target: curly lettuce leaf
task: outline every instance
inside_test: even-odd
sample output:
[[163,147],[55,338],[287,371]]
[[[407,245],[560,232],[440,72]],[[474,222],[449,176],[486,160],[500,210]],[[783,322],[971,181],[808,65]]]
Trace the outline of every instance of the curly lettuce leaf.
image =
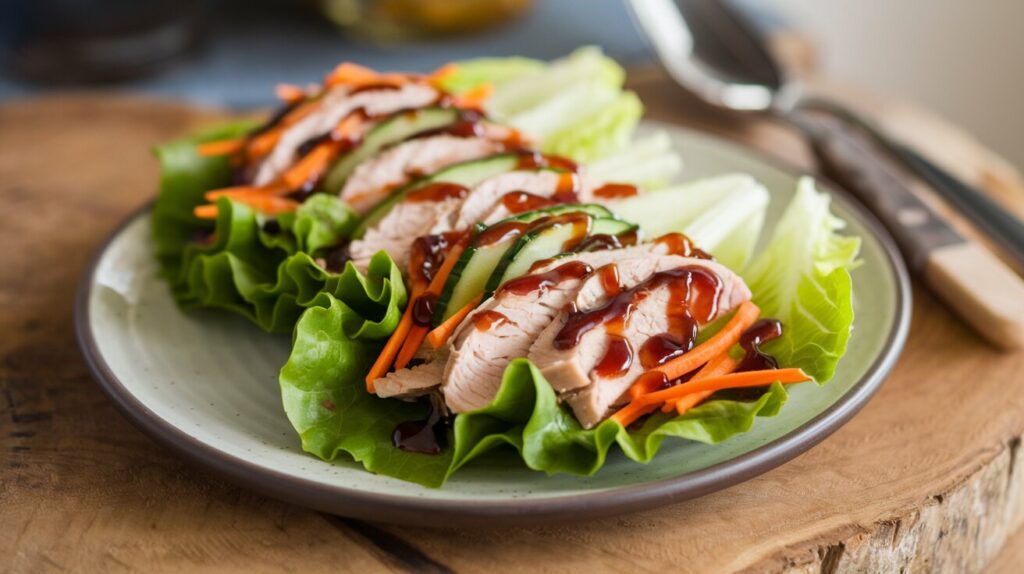
[[551,386],[527,359],[517,359],[507,369],[499,392],[490,406],[457,416],[449,437],[450,447],[438,456],[406,452],[392,446],[392,434],[398,423],[426,418],[427,410],[423,404],[378,398],[366,391],[362,378],[380,347],[371,340],[383,332],[384,324],[368,330],[356,311],[330,296],[328,304],[306,310],[296,327],[292,354],[279,375],[285,412],[301,438],[303,450],[330,462],[341,456],[361,463],[369,471],[437,488],[464,464],[498,447],[516,448],[528,468],[552,474],[561,473],[592,475],[602,467],[609,451],[616,445],[631,459],[647,463],[655,456],[665,438],[671,437],[715,444],[750,429],[756,417],[775,416],[788,396],[779,383],[755,400],[743,401],[714,398],[681,416],[658,413],[648,418],[638,429],[627,429],[610,419],[591,430],[583,429],[567,406],[560,405]]
[[[423,404],[380,398],[366,391],[363,378],[380,349],[381,341],[398,325],[399,315],[389,316],[386,321],[370,323],[353,307],[331,295],[323,295],[324,305],[307,310],[295,328],[292,353],[279,375],[284,410],[300,437],[305,451],[329,461],[341,456],[360,462],[369,471],[435,487],[444,482],[451,462],[451,450],[435,455],[406,452],[393,446],[391,437],[395,427],[404,421],[425,419],[428,408]],[[345,289],[341,294],[351,299],[366,297],[370,294]]]
[[[235,137],[251,129],[252,123],[242,122],[221,127],[193,138],[188,138],[158,147],[155,151],[161,165],[160,191],[151,216],[157,255],[176,301],[184,308],[203,307],[223,309],[243,315],[268,332],[289,332],[305,308],[312,304],[320,292],[332,293],[342,285],[353,282],[354,269],[337,274],[326,272],[313,258],[348,237],[356,222],[357,216],[338,197],[316,194],[295,210],[276,219],[276,230],[268,225],[269,218],[242,204],[223,198],[218,200],[218,218],[212,222],[194,218],[193,209],[204,202],[204,192],[229,185],[231,173],[225,157],[202,157],[195,148],[198,142]],[[377,261],[369,276],[375,273],[398,285],[404,298],[401,275],[386,258]],[[367,313],[376,313],[373,305],[363,302]]]
[[638,429],[627,429],[609,418],[590,430],[582,428],[570,410],[559,403],[551,386],[527,359],[518,359],[509,364],[496,399],[486,408],[457,416],[454,426],[454,455],[450,472],[497,446],[508,445],[517,449],[528,468],[550,474],[561,473],[592,475],[602,467],[611,448],[616,444],[627,457],[638,462],[648,463],[656,454],[665,438],[671,437],[713,444],[749,430],[758,416],[775,416],[788,396],[782,385],[775,382],[761,397],[751,401],[712,399],[680,416],[657,413],[649,417]]
[[199,143],[237,137],[252,129],[256,123],[246,121],[226,124],[209,129],[193,137],[186,138],[155,147],[153,151],[161,165],[159,193],[152,212],[152,223],[157,255],[165,276],[177,276],[181,258],[186,246],[193,242],[197,234],[212,229],[212,224],[194,217],[193,208],[205,202],[203,196],[207,191],[227,185],[231,177],[231,169],[225,157],[204,157],[197,153],[196,147]]
[[[307,311],[297,326],[296,345],[281,378],[289,418],[302,436],[304,449],[329,461],[344,453],[374,472],[438,488],[463,465],[496,448],[514,448],[528,468],[549,473],[595,474],[604,464],[609,451],[617,446],[629,459],[644,463],[652,460],[667,437],[714,444],[750,430],[756,418],[777,415],[788,397],[784,387],[777,382],[755,400],[734,400],[742,396],[724,391],[680,417],[657,412],[635,427],[625,428],[610,419],[589,430],[582,428],[569,409],[559,404],[552,388],[529,360],[517,359],[507,368],[498,394],[488,407],[456,417],[450,436],[451,447],[438,457],[405,453],[391,446],[391,432],[399,422],[425,417],[425,410],[400,401],[376,398],[363,390],[361,378],[366,365],[344,357],[367,350],[341,326],[349,312],[343,306],[333,305]],[[829,212],[829,196],[815,190],[811,180],[803,180],[764,252],[745,274],[765,315],[780,318],[786,326],[785,336],[766,347],[783,365],[803,368],[819,382],[828,380],[845,349],[853,318],[849,270],[854,266],[860,239],[837,235],[844,223]],[[315,403],[326,396],[336,408],[327,413]]]
[[764,250],[742,275],[751,289],[763,315],[779,319],[784,324],[784,336],[766,345],[765,350],[777,358],[782,365],[802,368],[820,384],[832,378],[838,361],[845,352],[850,335],[854,316],[850,270],[855,266],[861,239],[837,234],[846,224],[830,212],[830,195],[816,190],[813,179],[805,177],[800,180],[796,194],[776,226],[771,239]]

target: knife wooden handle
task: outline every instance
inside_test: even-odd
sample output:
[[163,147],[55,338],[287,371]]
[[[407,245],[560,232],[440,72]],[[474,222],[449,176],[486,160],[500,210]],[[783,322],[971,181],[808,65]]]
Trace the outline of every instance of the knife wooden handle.
[[938,248],[930,253],[924,268],[923,277],[928,286],[977,331],[993,343],[1007,349],[1024,348],[1024,282],[988,250],[973,241]]
[[874,212],[893,235],[910,269],[924,279],[929,288],[978,333],[999,347],[1010,349],[1024,348],[1024,281],[984,247],[963,237],[944,219],[910,190],[901,178],[898,164],[863,130],[826,113],[809,111],[796,111],[788,118],[805,133],[823,173],[853,193]]

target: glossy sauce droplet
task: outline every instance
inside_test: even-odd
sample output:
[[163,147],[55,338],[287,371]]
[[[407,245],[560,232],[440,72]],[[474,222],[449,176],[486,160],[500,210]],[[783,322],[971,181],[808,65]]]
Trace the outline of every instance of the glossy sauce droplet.
[[506,293],[521,296],[539,292],[568,279],[581,279],[593,271],[591,266],[580,261],[571,261],[542,273],[537,273],[516,278],[507,282],[498,289],[497,296]]
[[505,208],[513,215],[552,206],[558,203],[556,200],[523,191],[513,191],[502,196],[501,201]]
[[439,202],[448,199],[464,199],[470,191],[467,187],[459,184],[447,182],[434,182],[410,191],[405,197],[405,201],[412,203],[429,202]]
[[593,191],[593,196],[606,199],[621,198],[636,196],[639,192],[637,187],[629,184],[611,183],[606,183]]
[[653,242],[667,246],[669,254],[671,254],[688,257],[692,257],[709,260],[714,259],[709,254],[695,247],[692,241],[686,236],[680,233],[669,233],[658,238]]
[[413,309],[412,313],[413,323],[422,327],[431,327],[437,296],[430,293],[426,293],[419,296],[413,304]]
[[607,350],[601,360],[595,367],[593,371],[599,378],[613,378],[618,377],[626,373],[632,365],[633,359],[633,352],[631,344],[624,336],[609,334]]
[[530,223],[519,221],[506,221],[498,223],[487,228],[478,234],[473,240],[473,244],[479,247],[497,244],[498,243],[511,240],[519,237],[530,227]]
[[487,331],[494,327],[510,322],[507,316],[499,312],[491,310],[484,310],[473,315],[473,323],[475,328],[480,331]]
[[737,368],[737,372],[762,370],[778,368],[778,363],[775,358],[761,351],[760,345],[780,337],[783,332],[782,324],[776,319],[760,319],[744,332],[739,343],[746,355]]

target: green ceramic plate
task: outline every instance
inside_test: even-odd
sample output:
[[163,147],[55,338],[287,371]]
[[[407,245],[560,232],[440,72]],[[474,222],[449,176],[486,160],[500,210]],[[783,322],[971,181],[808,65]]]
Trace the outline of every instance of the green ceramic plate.
[[[461,525],[567,520],[632,511],[700,495],[740,482],[778,465],[816,444],[848,420],[875,392],[892,367],[905,339],[909,320],[909,281],[891,240],[872,217],[835,190],[835,211],[849,222],[849,232],[863,237],[863,265],[854,272],[856,321],[848,351],[831,382],[822,388],[808,384],[790,387],[791,397],[778,417],[757,420],[751,431],[716,446],[669,440],[651,463],[643,466],[616,454],[594,477],[550,476],[530,471],[509,457],[491,456],[461,470],[441,489],[434,490],[368,472],[353,462],[326,463],[301,452],[298,438],[282,411],[276,375],[288,356],[290,337],[264,334],[239,317],[213,312],[183,313],[174,305],[166,286],[155,275],[147,209],[128,220],[102,249],[81,285],[76,312],[78,335],[84,353],[103,389],[130,419],[159,442],[233,480],[274,497],[338,514],[404,523]],[[740,147],[709,136],[669,126],[687,166],[686,179],[729,172],[749,172],[773,193],[768,230],[789,200],[799,174]]]

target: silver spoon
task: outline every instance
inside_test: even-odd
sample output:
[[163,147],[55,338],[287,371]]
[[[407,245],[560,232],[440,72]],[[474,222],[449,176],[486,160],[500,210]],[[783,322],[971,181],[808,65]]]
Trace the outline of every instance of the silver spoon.
[[857,195],[889,229],[899,245],[910,268],[922,277],[929,287],[981,334],[1002,347],[1024,348],[1024,282],[988,250],[959,234],[952,226],[907,188],[900,176],[901,168],[911,171],[942,194],[1024,265],[1024,225],[983,194],[967,186],[907,147],[891,141],[865,121],[833,102],[801,100],[800,87],[775,60],[762,37],[741,15],[721,0],[626,0],[636,22],[654,48],[663,66],[677,83],[706,102],[731,111],[768,113],[796,127],[807,139],[824,174]]

